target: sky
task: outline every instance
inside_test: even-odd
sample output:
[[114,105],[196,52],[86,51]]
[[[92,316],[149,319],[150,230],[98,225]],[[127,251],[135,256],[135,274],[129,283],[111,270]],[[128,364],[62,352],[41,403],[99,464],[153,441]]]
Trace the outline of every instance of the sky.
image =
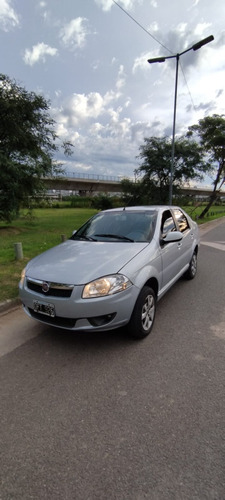
[[[0,0],[0,45],[1,71],[27,90],[43,95],[50,104],[50,112],[55,121],[55,129],[60,139],[73,143],[73,154],[69,159],[58,156],[68,173],[132,178],[140,163],[138,156],[140,145],[144,144],[144,138],[152,136],[163,137],[172,135],[176,58],[170,59],[161,64],[150,64],[146,61],[151,58],[175,55],[182,52],[208,36],[213,35],[214,40],[197,51],[192,50],[180,57],[179,63],[176,126],[176,137],[185,134],[190,126],[206,116],[225,113],[225,0],[117,0],[6,0]],[[204,183],[208,185],[212,181],[208,179]]]

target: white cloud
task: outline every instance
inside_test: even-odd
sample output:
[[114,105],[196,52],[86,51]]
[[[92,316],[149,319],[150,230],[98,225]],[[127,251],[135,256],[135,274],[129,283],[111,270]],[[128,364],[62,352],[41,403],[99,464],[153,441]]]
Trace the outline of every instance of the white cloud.
[[85,94],[74,94],[62,104],[61,109],[54,109],[54,118],[58,124],[58,128],[57,133],[63,138],[72,142],[75,147],[74,151],[75,161],[72,157],[68,164],[68,170],[73,169],[80,171],[88,169],[93,172],[97,171],[102,174],[117,175],[121,175],[121,165],[123,165],[122,171],[127,172],[127,175],[132,176],[134,170],[137,166],[137,162],[136,157],[139,146],[142,141],[148,127],[146,122],[133,123],[131,118],[126,114],[130,104],[130,99],[123,95],[117,90],[118,86],[118,82],[124,76],[124,67],[120,66],[115,87],[104,94],[97,92],[92,92]]
[[149,52],[147,53],[142,53],[139,57],[135,58],[132,70],[133,73],[135,73],[137,69],[138,71],[139,69],[144,70],[149,69],[149,65],[147,62],[147,61],[149,57]]
[[41,14],[45,22],[46,21],[51,20],[51,17],[49,11],[47,9],[47,3],[44,1],[40,1],[39,6],[39,7],[41,10]]
[[79,17],[75,19],[73,19],[61,29],[60,37],[64,45],[74,50],[78,48],[83,48],[85,45],[88,32],[86,24],[87,24],[87,19],[85,18]]
[[[105,11],[109,11],[113,5],[115,5],[114,1],[112,0],[95,0],[96,4],[102,8],[104,12]],[[119,0],[118,3],[120,6],[126,10],[128,10],[132,9],[135,4],[136,3],[142,3],[142,0],[140,0],[137,2],[137,0]]]
[[176,32],[182,36],[185,35],[187,27],[187,23],[181,22],[183,23],[179,23],[176,28]]
[[98,70],[101,65],[101,61],[99,60],[94,60],[93,62],[92,60],[91,67],[93,70],[94,71]]
[[68,128],[74,127],[81,126],[85,123],[88,123],[99,118],[101,116],[102,118],[105,114],[112,115],[112,111],[109,107],[111,103],[116,101],[119,98],[120,94],[111,90],[111,91],[106,92],[106,94],[102,96],[99,92],[91,92],[88,94],[81,94],[75,93],[72,97],[68,99],[65,105],[63,113],[60,114],[59,121],[66,123]]
[[91,124],[90,131],[90,133],[95,136],[102,132],[103,131],[105,127],[100,123],[99,122],[95,122],[92,126]]
[[118,78],[116,83],[116,87],[119,91],[122,87],[124,87],[126,80],[125,76],[124,67],[123,65],[120,65],[118,76]]
[[95,0],[95,2],[98,6],[102,7],[103,11],[109,11],[114,4],[112,0]]
[[200,0],[194,0],[193,5],[193,7],[195,7],[199,4]]
[[60,122],[63,119],[67,124],[68,128],[80,126],[85,122],[89,121],[91,117],[95,119],[101,114],[104,107],[103,100],[102,96],[96,92],[92,92],[88,95],[82,94],[75,94],[70,98],[66,102],[63,112],[59,118]]
[[46,56],[55,56],[58,54],[58,50],[47,45],[42,42],[32,47],[32,50],[26,49],[24,55],[23,59],[25,63],[26,64],[32,66],[41,60],[44,62],[46,61]]
[[205,32],[207,28],[211,27],[212,24],[211,23],[201,22],[203,23],[198,23],[194,31],[194,35],[198,36],[202,36]]
[[11,1],[9,0],[0,0],[0,25],[4,31],[8,31],[11,27],[15,27],[19,25],[19,18],[15,11],[11,6]]
[[157,32],[159,30],[159,26],[157,22],[155,21],[154,21],[149,25],[148,30],[150,32]]

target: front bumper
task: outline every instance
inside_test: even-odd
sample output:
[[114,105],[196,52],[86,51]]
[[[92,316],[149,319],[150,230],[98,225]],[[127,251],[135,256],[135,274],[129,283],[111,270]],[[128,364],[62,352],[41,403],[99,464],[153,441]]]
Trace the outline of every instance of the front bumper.
[[[25,311],[28,316],[43,323],[60,328],[76,331],[100,331],[116,329],[125,325],[129,322],[133,309],[139,293],[139,289],[133,285],[126,290],[112,295],[98,298],[82,299],[81,297],[83,286],[74,286],[72,293],[70,297],[56,297],[50,295],[46,296],[29,289],[25,279],[24,284],[19,286],[19,294]],[[55,313],[54,317],[48,316],[39,312],[35,312],[34,307],[35,300],[44,304],[54,306]]]

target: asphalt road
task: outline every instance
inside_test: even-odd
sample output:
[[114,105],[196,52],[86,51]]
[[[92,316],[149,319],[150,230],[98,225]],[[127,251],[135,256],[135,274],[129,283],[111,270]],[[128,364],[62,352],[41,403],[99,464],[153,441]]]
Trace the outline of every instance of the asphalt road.
[[100,334],[72,334],[38,324],[26,317],[20,308],[0,317],[0,366],[1,386],[0,391],[1,411],[0,452],[1,500],[144,500],[193,500],[204,499],[223,500],[225,496],[225,311],[224,303],[225,276],[225,221],[202,230],[202,243],[199,254],[198,273],[194,281],[180,280],[159,303],[153,333],[143,341],[133,341],[122,331]]

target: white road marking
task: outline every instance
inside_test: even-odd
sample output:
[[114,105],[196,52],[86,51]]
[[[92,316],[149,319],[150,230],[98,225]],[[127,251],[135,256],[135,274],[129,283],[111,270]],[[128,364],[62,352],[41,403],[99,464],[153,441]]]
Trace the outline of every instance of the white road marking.
[[213,242],[201,241],[201,244],[204,245],[220,250],[225,251],[225,242]]

